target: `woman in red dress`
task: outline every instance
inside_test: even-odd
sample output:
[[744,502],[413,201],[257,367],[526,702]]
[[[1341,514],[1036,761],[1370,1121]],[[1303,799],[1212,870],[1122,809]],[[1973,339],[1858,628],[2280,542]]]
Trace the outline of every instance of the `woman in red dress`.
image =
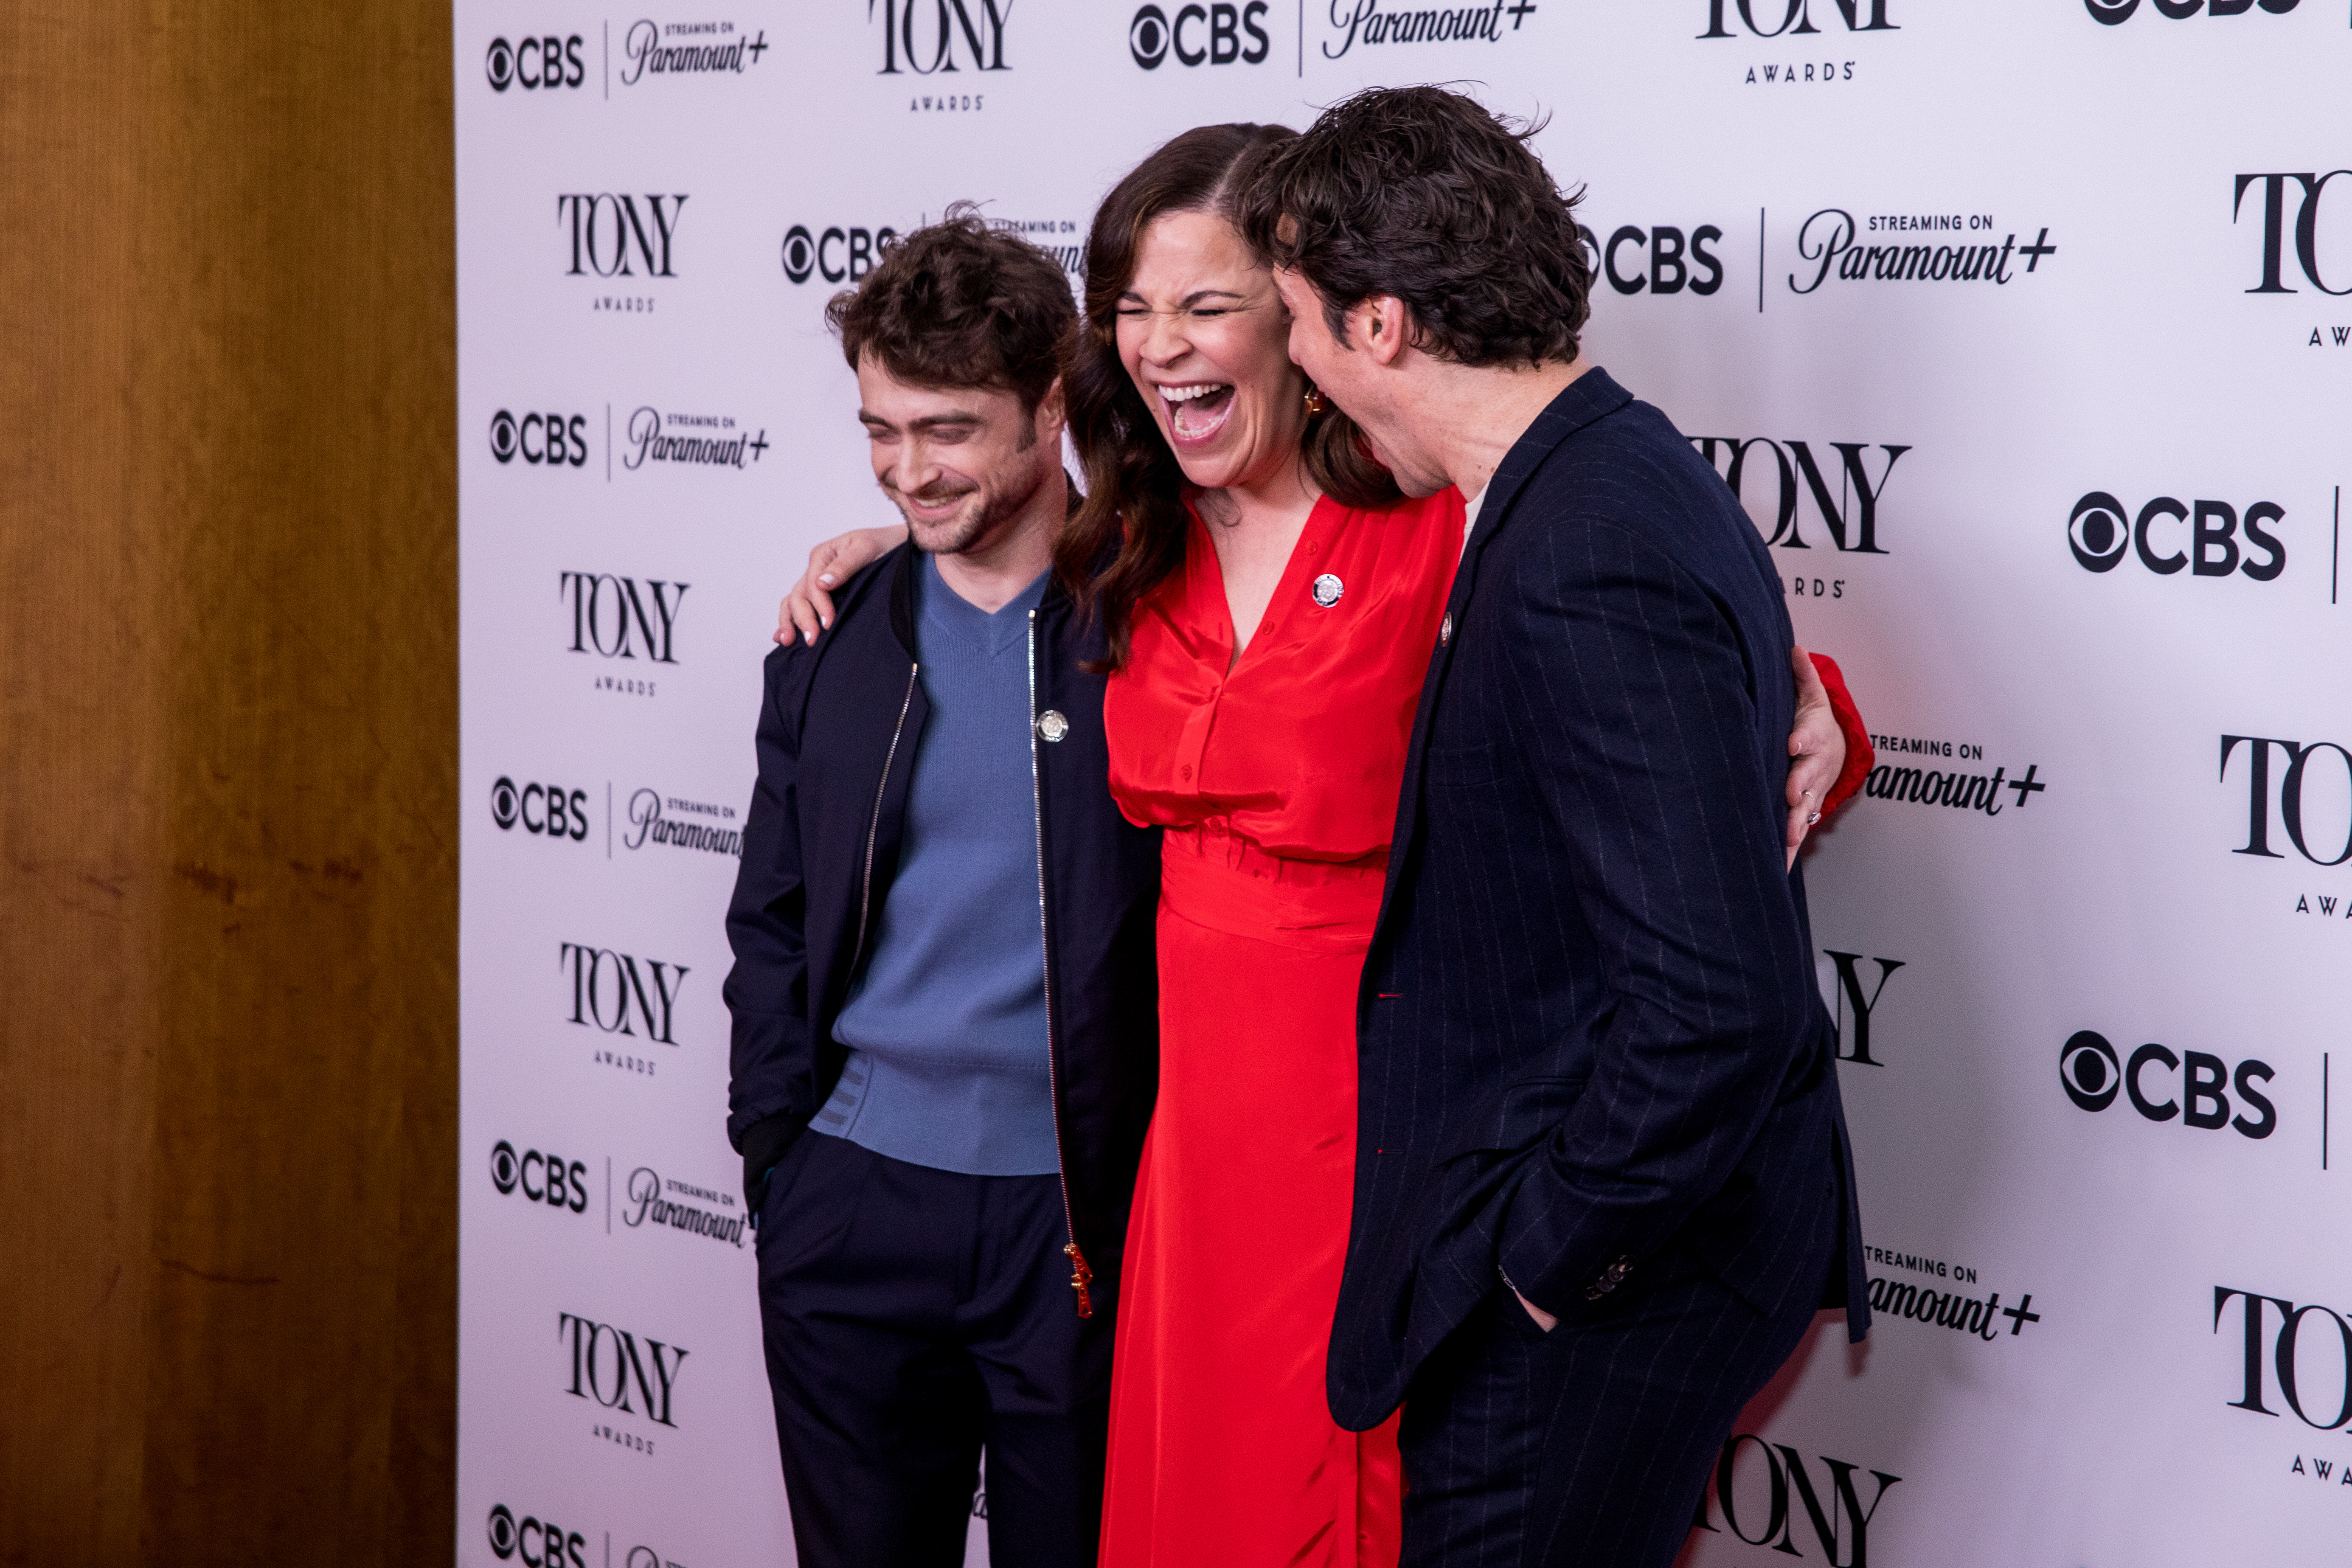
[[1085,464],[1087,496],[1056,558],[1065,578],[1077,580],[1116,542],[1117,561],[1090,585],[1118,664],[1104,701],[1113,793],[1130,820],[1164,828],[1158,946],[1161,1019],[1160,1089],[1129,1231],[1115,1363],[1102,1550],[1104,1568],[1269,1568],[1305,1563],[1389,1568],[1399,1556],[1402,1488],[1393,1420],[1361,1435],[1334,1424],[1326,1405],[1324,1357],[1348,1241],[1357,1129],[1356,988],[1380,904],[1412,721],[1465,537],[1465,502],[1454,489],[1405,500],[1337,411],[1326,410],[1286,354],[1288,320],[1267,271],[1230,222],[1230,198],[1255,155],[1291,134],[1285,128],[1232,125],[1190,131],[1150,156],[1107,196],[1091,231],[1082,337],[1066,374],[1072,437]]
[[[1158,940],[1161,1020],[1160,1094],[1142,1163],[1121,1272],[1101,1558],[1106,1568],[1391,1568],[1399,1556],[1402,1487],[1393,1420],[1364,1435],[1339,1427],[1326,1406],[1324,1357],[1349,1236],[1356,1135],[1355,989],[1379,906],[1412,719],[1465,535],[1465,503],[1455,490],[1404,500],[1336,411],[1324,409],[1286,354],[1287,318],[1267,272],[1228,221],[1226,200],[1252,157],[1292,132],[1233,124],[1187,132],[1148,158],[1105,199],[1091,233],[1083,333],[1065,382],[1087,493],[1056,563],[1107,619],[1116,667],[1104,706],[1114,794],[1131,820],[1165,828]],[[1847,749],[1829,699],[1806,664],[1791,800],[1829,795]],[[821,587],[896,535],[821,545],[788,616],[813,631]]]

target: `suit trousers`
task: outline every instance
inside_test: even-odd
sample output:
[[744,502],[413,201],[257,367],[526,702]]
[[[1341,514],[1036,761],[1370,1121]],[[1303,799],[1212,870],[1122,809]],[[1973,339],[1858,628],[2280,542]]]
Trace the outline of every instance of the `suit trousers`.
[[1066,1217],[1057,1176],[973,1176],[907,1163],[813,1130],[801,1135],[774,1171],[762,1205],[756,1248],[765,1351],[798,1561],[807,1568],[957,1568],[963,1561],[983,1447],[991,1562],[1044,1568],[1086,1568],[1096,1561],[1106,1451],[1113,1287],[1097,1279],[1093,1317],[1079,1319],[1065,1258]]
[[1598,1303],[1585,1303],[1546,1333],[1506,1285],[1498,1287],[1419,1369],[1408,1389],[1400,1435],[1405,1480],[1403,1568],[1669,1568],[1687,1536],[1709,1472],[1739,1412],[1783,1364],[1807,1331],[1822,1295],[1818,1278],[1775,1315],[1762,1314],[1696,1264],[1669,1255]]

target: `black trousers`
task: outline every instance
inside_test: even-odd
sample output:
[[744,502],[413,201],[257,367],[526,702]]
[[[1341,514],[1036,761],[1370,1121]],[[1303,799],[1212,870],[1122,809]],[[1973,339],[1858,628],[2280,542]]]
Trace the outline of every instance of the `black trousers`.
[[1796,1291],[1778,1316],[1762,1315],[1695,1265],[1663,1258],[1658,1278],[1642,1279],[1543,1331],[1502,1285],[1432,1355],[1410,1384],[1399,1435],[1405,1479],[1403,1568],[1669,1568],[1689,1532],[1706,1478],[1739,1412],[1781,1366],[1804,1335],[1821,1299],[1820,1288]]
[[1111,1289],[1097,1280],[1093,1318],[1078,1319],[1065,1255],[1065,1216],[1056,1176],[969,1176],[899,1162],[814,1131],[798,1139],[772,1175],[761,1215],[757,1249],[765,1351],[798,1559],[807,1568],[957,1568],[962,1563],[983,1447],[991,1562],[1024,1568],[1084,1568],[1096,1561],[1106,1449],[1111,1343]]

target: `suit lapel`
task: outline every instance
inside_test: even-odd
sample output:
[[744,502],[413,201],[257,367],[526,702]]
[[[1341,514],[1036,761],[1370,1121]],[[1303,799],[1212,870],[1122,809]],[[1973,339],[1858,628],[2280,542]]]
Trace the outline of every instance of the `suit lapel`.
[[[1374,929],[1374,948],[1388,925],[1403,868],[1412,854],[1420,821],[1421,789],[1428,731],[1466,619],[1483,553],[1512,519],[1516,504],[1530,478],[1567,437],[1632,400],[1631,396],[1597,365],[1561,391],[1513,445],[1493,475],[1478,516],[1471,531],[1449,595],[1445,616],[1455,635],[1442,641],[1432,656],[1417,707],[1406,760],[1381,910]],[[1368,963],[1364,980],[1370,984],[1373,973]]]

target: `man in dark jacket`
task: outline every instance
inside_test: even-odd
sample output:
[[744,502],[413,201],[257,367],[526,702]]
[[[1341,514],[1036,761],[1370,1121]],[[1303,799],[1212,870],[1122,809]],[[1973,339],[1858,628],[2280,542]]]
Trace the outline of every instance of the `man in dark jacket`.
[[1517,133],[1462,95],[1423,87],[1361,93],[1276,152],[1250,195],[1247,222],[1293,312],[1292,357],[1359,424],[1408,494],[1454,485],[1471,498],[1469,531],[1412,737],[1383,906],[1361,979],[1360,1136],[1353,1228],[1328,1365],[1331,1406],[1341,1424],[1369,1429],[1402,1403],[1406,1568],[1581,1564],[1665,1568],[1684,1542],[1708,1468],[1742,1406],[1783,1363],[1823,1304],[1845,1304],[1854,1338],[1867,1326],[1858,1226],[1830,1022],[1814,985],[1802,879],[1782,849],[1792,637],[1776,572],[1736,498],[1658,410],[1636,401],[1578,352],[1591,278],[1570,205]]
[[877,479],[906,517],[913,538],[844,586],[826,636],[770,655],[758,735],[759,777],[728,925],[737,961],[724,989],[733,1021],[730,1124],[755,1224],[765,1347],[798,1556],[809,1568],[940,1568],[961,1562],[980,1454],[986,1447],[992,1561],[1029,1566],[1092,1563],[1098,1526],[1118,1261],[1157,1074],[1153,931],[1159,837],[1125,822],[1108,793],[1100,677],[1079,667],[1105,656],[1047,569],[1067,504],[1056,353],[1076,316],[1063,271],[1035,248],[954,208],[944,222],[910,235],[827,310],[857,380]]

